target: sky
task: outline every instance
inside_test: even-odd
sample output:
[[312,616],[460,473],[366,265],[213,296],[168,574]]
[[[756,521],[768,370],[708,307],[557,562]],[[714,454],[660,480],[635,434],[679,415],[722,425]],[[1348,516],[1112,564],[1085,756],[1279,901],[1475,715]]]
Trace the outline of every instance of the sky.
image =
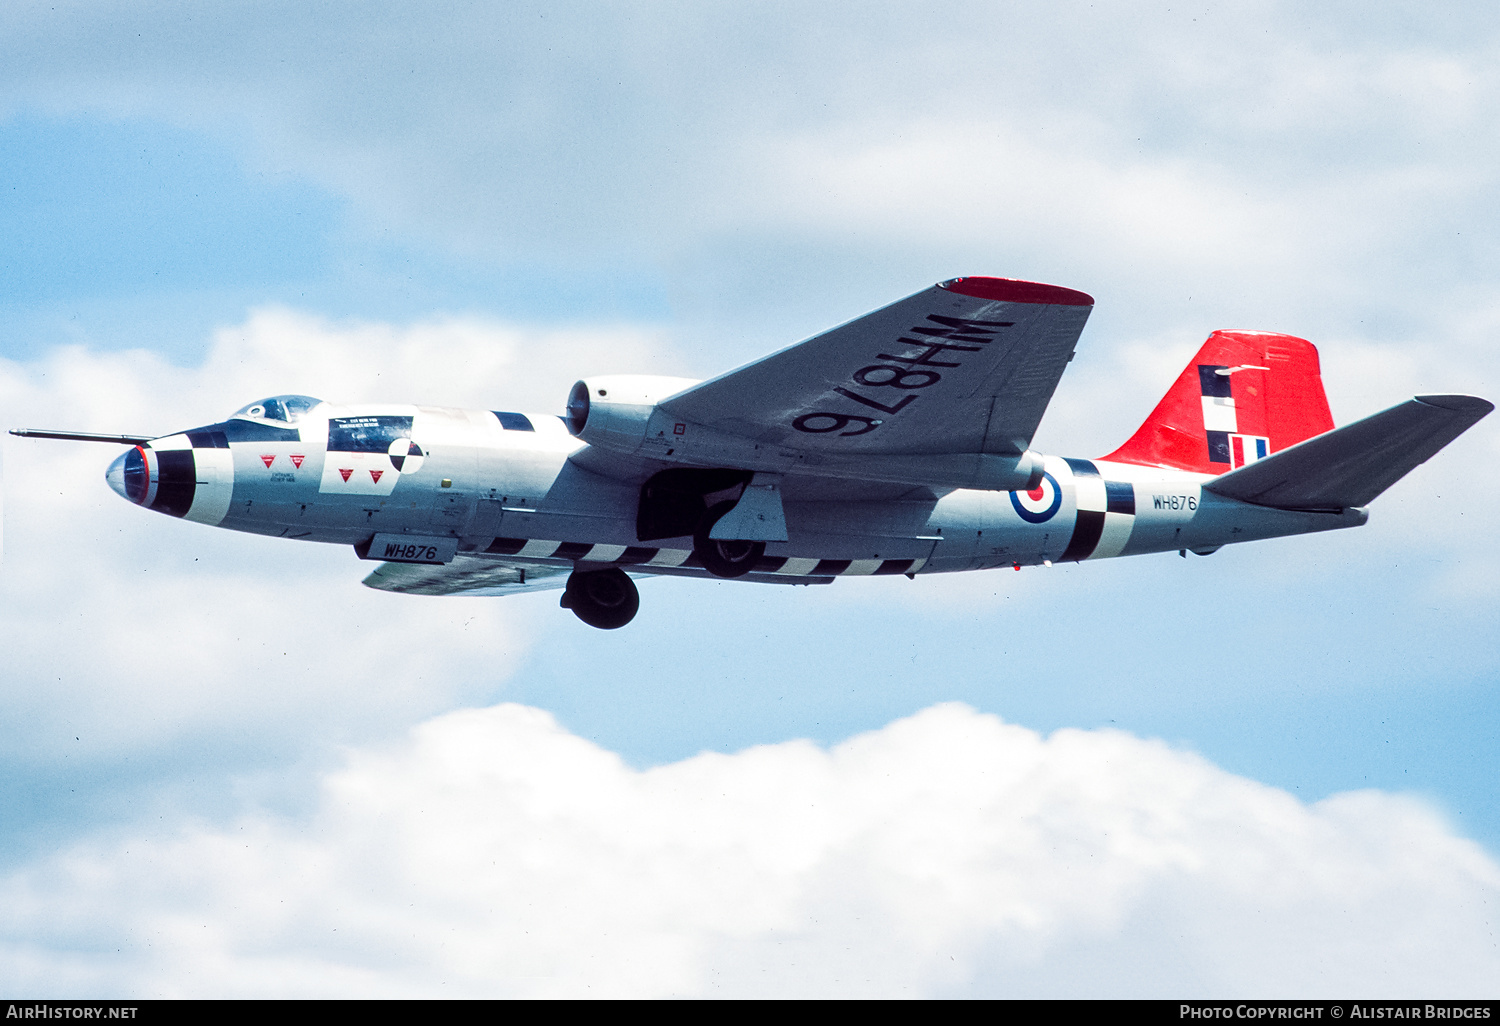
[[[130,507],[104,485],[107,447],[5,437],[0,630],[0,991],[31,996],[1492,996],[1500,971],[1500,478],[1500,422],[1489,418],[1389,490],[1359,530],[1085,565],[788,588],[667,578],[642,583],[640,616],[620,632],[586,628],[545,593],[494,599],[400,597],[360,587],[366,569],[348,550],[223,532]],[[1093,458],[1126,439],[1212,330],[1289,331],[1318,345],[1335,421],[1346,423],[1426,391],[1499,396],[1500,15],[1486,4],[737,4],[17,3],[0,8],[0,425],[156,435],[215,420],[265,394],[559,412],[574,379],[613,372],[712,376],[946,278],[982,273],[1086,290],[1098,303],[1034,447]]]

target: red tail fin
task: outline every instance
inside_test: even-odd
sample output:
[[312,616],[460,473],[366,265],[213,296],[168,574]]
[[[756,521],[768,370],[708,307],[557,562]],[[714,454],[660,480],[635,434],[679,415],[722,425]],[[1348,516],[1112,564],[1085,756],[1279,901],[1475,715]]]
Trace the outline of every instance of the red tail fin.
[[1105,460],[1217,474],[1237,468],[1333,428],[1315,347],[1305,340],[1286,335],[1251,331],[1217,331],[1210,337],[1137,432]]

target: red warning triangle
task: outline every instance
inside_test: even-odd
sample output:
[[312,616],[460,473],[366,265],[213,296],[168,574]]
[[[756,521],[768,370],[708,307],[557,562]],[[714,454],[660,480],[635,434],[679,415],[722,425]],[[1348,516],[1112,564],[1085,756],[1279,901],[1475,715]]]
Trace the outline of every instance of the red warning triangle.
[[294,468],[300,469],[306,455],[296,454],[294,455],[290,455],[289,458],[294,465]]
[[262,454],[260,458],[266,467],[269,468],[276,458],[274,454]]
[[339,468],[339,472],[345,482],[348,481],[352,473],[352,469]]
[[376,470],[371,470],[370,473],[373,481],[377,483],[384,472]]

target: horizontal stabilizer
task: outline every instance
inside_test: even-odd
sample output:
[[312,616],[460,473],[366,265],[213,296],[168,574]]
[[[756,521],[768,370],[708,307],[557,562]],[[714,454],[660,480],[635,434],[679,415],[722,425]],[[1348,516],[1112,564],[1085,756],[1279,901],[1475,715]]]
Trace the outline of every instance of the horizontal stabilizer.
[[1203,486],[1205,490],[1232,499],[1283,509],[1330,510],[1364,506],[1495,408],[1483,398],[1462,395],[1421,396],[1344,427],[1329,431],[1214,479]]

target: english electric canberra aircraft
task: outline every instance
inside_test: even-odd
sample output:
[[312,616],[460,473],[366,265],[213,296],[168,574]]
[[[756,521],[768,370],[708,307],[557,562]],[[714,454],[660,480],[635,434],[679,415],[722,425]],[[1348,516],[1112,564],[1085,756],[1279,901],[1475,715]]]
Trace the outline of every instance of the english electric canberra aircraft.
[[658,376],[601,376],[574,384],[563,415],[379,404],[342,406],[297,394],[253,402],[220,423],[153,438],[29,430],[13,434],[121,442],[131,446],[107,470],[108,485],[132,503],[176,517],[240,531],[351,546],[359,558],[381,562],[363,582],[372,588],[418,595],[491,595],[563,587],[561,605],[595,628],[619,628],[633,619],[640,601],[632,578],[659,575],[729,578],[760,583],[823,584],[852,575],[908,575],[1036,565],[1165,551],[1212,553],[1224,544],[1363,525],[1366,504],[1493,409],[1485,399],[1463,395],[1422,395],[1341,429],[1333,426],[1314,345],[1293,336],[1255,331],[1215,331],[1134,436],[1098,460],[1045,456],[1028,447],[1093,307],[1092,297],[1072,289],[1007,279],[955,278],[705,382]]

